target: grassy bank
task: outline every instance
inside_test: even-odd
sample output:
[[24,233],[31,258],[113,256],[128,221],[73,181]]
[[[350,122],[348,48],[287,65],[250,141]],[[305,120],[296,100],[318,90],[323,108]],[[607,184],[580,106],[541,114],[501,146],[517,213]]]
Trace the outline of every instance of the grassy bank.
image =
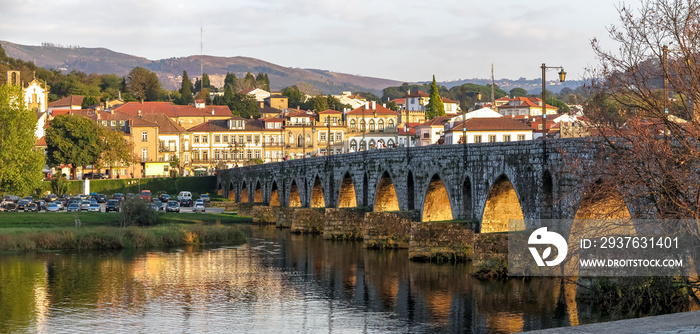
[[[251,219],[229,214],[188,214],[168,213],[160,214],[159,223],[151,227],[134,227],[123,228],[119,227],[120,214],[114,213],[90,213],[86,212],[74,213],[41,213],[7,212],[0,214],[0,251],[22,251],[72,249],[79,250],[102,249],[141,248],[203,244],[236,244],[245,242],[245,236],[235,224],[250,223]],[[76,219],[80,220],[82,226],[75,226]]]
[[[108,195],[118,192],[125,193],[138,193],[144,189],[151,190],[153,194],[164,193],[172,195],[176,195],[181,191],[191,191],[196,198],[202,193],[216,194],[216,176],[205,176],[203,177],[178,177],[174,178],[170,177],[157,178],[125,179],[90,180],[90,191]],[[83,181],[66,181],[68,188],[68,193],[73,194],[82,193],[83,189]],[[49,181],[44,181],[42,187],[42,192],[51,191],[51,185]]]
[[130,227],[124,228],[105,226],[90,227],[34,228],[10,228],[0,229],[0,251],[67,250],[116,249],[129,248],[144,248],[206,244],[237,244],[244,243],[246,239],[244,233],[234,226],[214,225],[197,225],[169,224],[155,227]]

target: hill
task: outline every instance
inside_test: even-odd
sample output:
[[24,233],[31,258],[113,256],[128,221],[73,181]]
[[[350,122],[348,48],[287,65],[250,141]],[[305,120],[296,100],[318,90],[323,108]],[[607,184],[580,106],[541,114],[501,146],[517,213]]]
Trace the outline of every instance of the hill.
[[[58,69],[64,72],[75,70],[87,73],[126,75],[135,67],[140,66],[155,72],[159,77],[164,87],[170,89],[179,88],[183,70],[187,71],[191,79],[200,74],[200,56],[194,56],[153,60],[117,52],[104,48],[65,47],[50,45],[34,46],[22,45],[0,40],[0,43],[9,57],[30,61],[41,67]],[[208,74],[213,85],[221,87],[227,72],[232,72],[239,76],[244,76],[248,72],[255,74],[259,72],[267,73],[271,83],[271,90],[277,90],[302,82],[307,83],[322,93],[339,93],[343,91],[371,91],[379,93],[385,87],[402,85],[400,81],[346,74],[314,69],[305,69],[284,67],[257,59],[245,57],[226,57],[202,56],[201,61],[204,66],[204,72]]]

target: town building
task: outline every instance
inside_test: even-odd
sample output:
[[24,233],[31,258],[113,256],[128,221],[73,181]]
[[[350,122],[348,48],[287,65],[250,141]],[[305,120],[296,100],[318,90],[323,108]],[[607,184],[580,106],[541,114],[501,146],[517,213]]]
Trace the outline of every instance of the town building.
[[346,114],[346,121],[348,126],[347,145],[347,152],[355,152],[368,149],[380,149],[398,146],[398,135],[399,137],[398,125],[399,113],[393,111],[374,102],[366,102],[364,105],[351,111]]
[[533,140],[533,129],[530,127],[516,120],[507,117],[485,118],[474,117],[462,122],[458,122],[450,126],[448,122],[444,133],[444,138],[445,144],[463,144],[465,135],[467,144],[472,143],[500,142]]

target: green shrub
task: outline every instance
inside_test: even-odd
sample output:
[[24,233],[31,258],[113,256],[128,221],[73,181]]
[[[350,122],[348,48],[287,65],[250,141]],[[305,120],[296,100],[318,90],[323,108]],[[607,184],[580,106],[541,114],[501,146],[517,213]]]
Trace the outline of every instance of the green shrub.
[[148,226],[155,225],[159,219],[159,213],[150,208],[150,204],[143,200],[135,197],[136,198],[127,198],[123,200],[120,209],[120,224],[122,227],[133,226]]

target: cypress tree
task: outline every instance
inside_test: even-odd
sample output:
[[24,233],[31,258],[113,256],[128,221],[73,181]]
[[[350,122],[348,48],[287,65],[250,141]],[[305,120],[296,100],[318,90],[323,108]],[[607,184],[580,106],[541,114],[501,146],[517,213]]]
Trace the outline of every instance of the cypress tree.
[[189,79],[186,71],[183,71],[183,76],[182,83],[180,91],[181,95],[181,99],[180,103],[184,105],[194,103],[194,99],[192,91],[193,91],[193,85],[191,81]]
[[444,116],[445,114],[444,105],[442,100],[439,94],[439,90],[435,80],[435,76],[433,74],[433,79],[430,88],[430,99],[428,104],[426,108],[426,118],[430,119],[434,118],[438,116]]
[[228,72],[227,73],[224,82],[224,88],[226,85],[230,85],[233,87],[235,84],[236,79],[237,79],[234,73]]
[[205,88],[207,89],[211,88],[210,81],[210,80],[207,73],[203,73],[202,78],[202,88],[205,89]]

